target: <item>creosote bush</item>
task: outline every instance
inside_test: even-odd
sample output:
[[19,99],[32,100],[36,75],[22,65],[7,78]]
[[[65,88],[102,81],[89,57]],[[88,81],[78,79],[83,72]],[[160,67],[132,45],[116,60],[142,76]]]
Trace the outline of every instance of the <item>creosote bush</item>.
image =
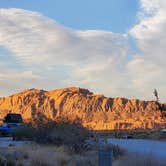
[[77,151],[78,150],[82,148],[81,146],[84,141],[89,137],[89,132],[88,130],[84,128],[78,123],[67,121],[59,121],[55,122],[50,120],[46,121],[37,121],[34,123],[25,124],[20,128],[16,130],[13,131],[13,135],[14,139],[18,139],[29,140],[34,141],[38,143],[47,144],[61,145],[65,145],[69,146],[75,150]]

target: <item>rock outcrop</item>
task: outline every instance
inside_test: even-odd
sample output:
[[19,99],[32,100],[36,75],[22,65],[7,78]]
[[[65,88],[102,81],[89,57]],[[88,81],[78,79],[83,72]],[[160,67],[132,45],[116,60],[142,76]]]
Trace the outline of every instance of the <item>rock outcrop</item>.
[[[4,117],[8,112],[18,113],[22,114],[24,121],[31,120],[38,112],[53,120],[60,118],[66,118],[72,121],[76,120],[80,120],[83,126],[95,130],[101,130],[124,129],[149,128],[161,128],[166,127],[166,118],[162,117],[161,109],[160,104],[154,101],[143,101],[135,99],[115,98],[108,98],[102,95],[96,95],[85,89],[77,88],[73,87],[73,88],[58,89],[53,91],[48,91],[33,89],[26,90],[20,93],[15,94],[4,98],[0,98],[0,118]],[[166,104],[162,104],[165,108]]]

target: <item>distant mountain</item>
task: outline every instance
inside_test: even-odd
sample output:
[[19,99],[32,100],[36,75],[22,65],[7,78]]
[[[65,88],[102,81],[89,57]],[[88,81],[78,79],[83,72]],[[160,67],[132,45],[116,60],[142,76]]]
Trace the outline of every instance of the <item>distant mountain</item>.
[[143,128],[160,128],[166,127],[166,118],[161,116],[161,106],[166,106],[166,104],[159,104],[154,101],[142,101],[137,99],[113,98],[108,98],[102,95],[98,95],[94,94],[88,90],[80,88],[72,87],[73,88],[56,89],[58,90],[48,91],[33,89],[26,90],[22,92],[12,95],[8,97],[0,98],[0,118],[4,117],[8,112],[18,113],[22,114],[24,120],[31,120],[39,113],[46,116],[48,118],[55,120],[63,118],[68,119],[72,121],[76,120],[80,120],[83,126],[87,127],[94,130],[128,129]]

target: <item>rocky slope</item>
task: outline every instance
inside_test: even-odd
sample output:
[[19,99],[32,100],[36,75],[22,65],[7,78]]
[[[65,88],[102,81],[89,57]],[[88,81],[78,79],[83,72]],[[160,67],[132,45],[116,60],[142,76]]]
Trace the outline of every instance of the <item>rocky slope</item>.
[[[166,119],[161,116],[160,106],[154,101],[142,101],[135,99],[130,100],[123,98],[108,98],[102,95],[96,95],[92,93],[85,89],[77,88],[73,87],[73,88],[58,89],[53,91],[47,91],[32,89],[26,90],[20,93],[15,94],[11,96],[3,98],[0,98],[0,118],[4,117],[8,112],[21,113],[25,121],[33,118],[38,112],[44,115],[48,118],[55,120],[58,118],[67,118],[71,120],[80,120],[83,126],[96,130],[121,129],[149,128],[153,128],[166,127]],[[163,106],[166,106],[164,103]]]

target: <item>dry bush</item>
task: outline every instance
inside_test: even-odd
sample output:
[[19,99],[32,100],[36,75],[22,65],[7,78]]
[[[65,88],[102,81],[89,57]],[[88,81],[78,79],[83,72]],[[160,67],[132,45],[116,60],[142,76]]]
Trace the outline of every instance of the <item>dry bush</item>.
[[[57,147],[55,146],[44,146],[33,144],[35,145],[25,145],[27,146],[9,148],[4,152],[2,156],[0,156],[0,166],[79,166],[95,166],[97,161],[97,153],[95,152],[86,152],[85,154],[79,155],[74,153],[66,146]],[[5,161],[9,164],[7,165],[3,165]]]
[[92,151],[87,151],[81,154],[82,155],[78,154],[74,154],[71,159],[66,166],[97,166],[98,164],[98,152],[94,150]]
[[0,166],[23,166],[24,160],[28,159],[28,153],[25,151],[27,150],[15,149],[15,147],[8,147],[10,148],[2,149],[1,148],[0,161]]
[[7,162],[7,159],[2,155],[0,155],[0,166],[5,166]]
[[[46,146],[34,144],[35,145],[29,145],[18,147],[8,147],[10,148],[3,150],[2,148],[0,155],[0,166],[97,166],[98,162],[98,153],[96,150],[90,151],[85,152],[80,154],[77,154],[70,150],[68,146],[62,146],[58,147],[54,146]],[[124,152],[126,153],[122,153],[120,148],[116,146],[112,146],[108,147],[107,145],[108,150],[110,147],[116,155],[113,157],[117,159],[113,161],[113,166],[165,166],[165,163],[161,161],[156,160],[154,156],[151,155],[147,156],[143,156],[139,154],[130,153]]]
[[55,166],[57,165],[54,154],[52,154],[52,153],[45,150],[44,151],[38,150],[34,151],[32,151],[30,155],[30,161],[29,161],[31,166],[48,166],[55,165]]
[[89,137],[89,131],[82,127],[80,124],[76,123],[72,122],[74,123],[63,121],[58,122],[48,121],[43,123],[45,124],[40,124],[44,122],[39,121],[41,122],[36,122],[36,124],[27,124],[23,126],[23,127],[16,130],[14,130],[13,135],[15,139],[23,139],[35,141],[35,142],[45,144],[52,144],[60,146],[62,145],[66,145],[72,147],[73,149],[74,150],[78,152],[82,150],[80,149],[83,149],[82,143]]

